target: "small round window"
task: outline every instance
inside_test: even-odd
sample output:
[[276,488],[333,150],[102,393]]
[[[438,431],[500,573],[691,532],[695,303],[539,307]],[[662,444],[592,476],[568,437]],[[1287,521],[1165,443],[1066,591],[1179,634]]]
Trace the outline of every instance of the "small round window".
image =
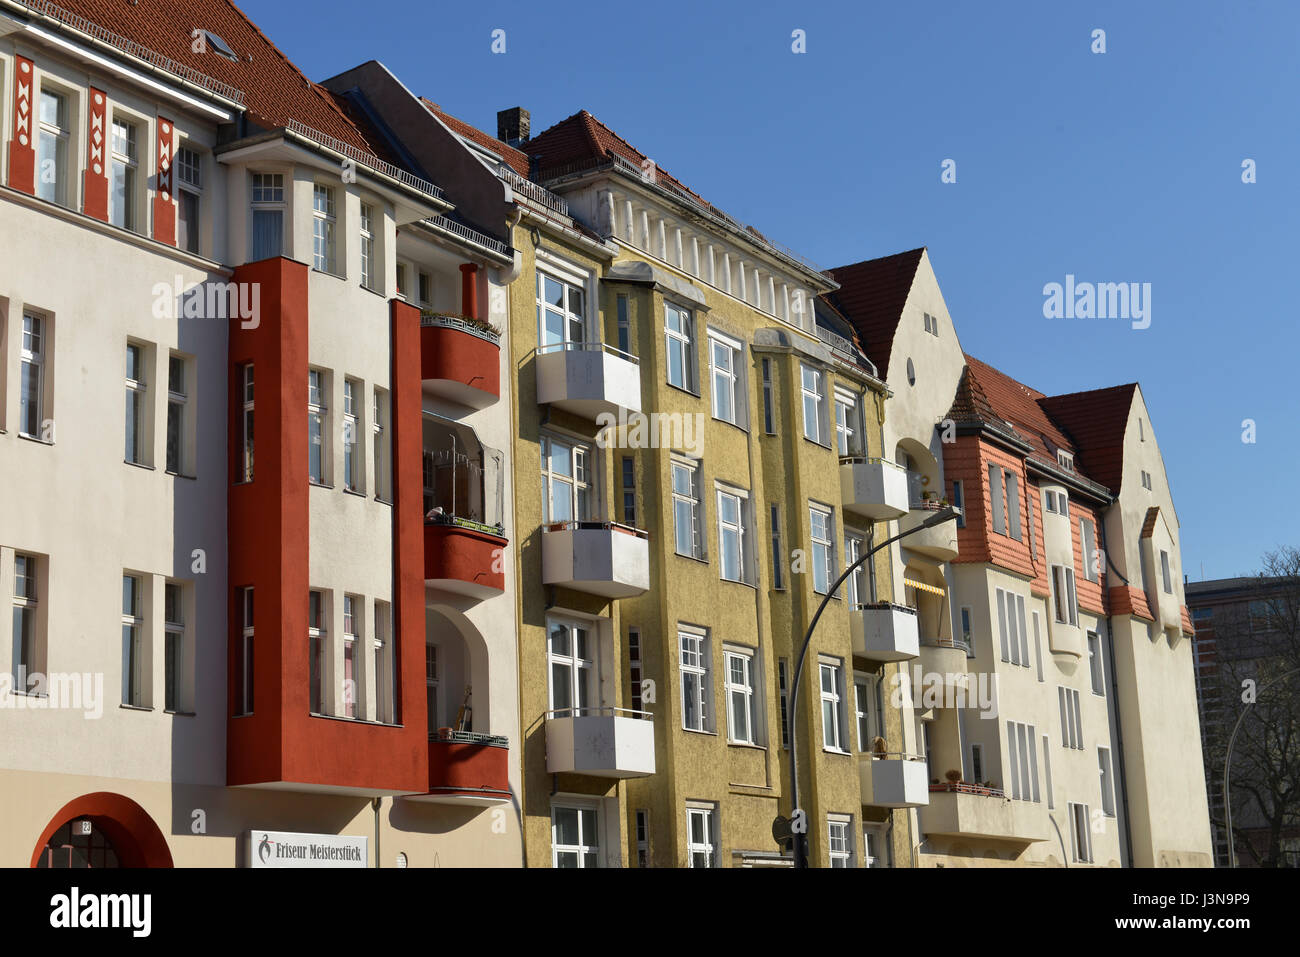
[[913,362],[911,358],[907,359],[906,367],[907,379],[910,386],[914,386],[916,381],[916,376]]

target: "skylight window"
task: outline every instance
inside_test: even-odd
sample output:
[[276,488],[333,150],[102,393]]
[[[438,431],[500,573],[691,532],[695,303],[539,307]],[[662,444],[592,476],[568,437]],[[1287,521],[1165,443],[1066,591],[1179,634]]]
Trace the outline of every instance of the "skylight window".
[[211,31],[199,28],[193,33],[202,45],[198,52],[205,52],[209,50],[235,62],[239,62],[239,57],[223,38]]

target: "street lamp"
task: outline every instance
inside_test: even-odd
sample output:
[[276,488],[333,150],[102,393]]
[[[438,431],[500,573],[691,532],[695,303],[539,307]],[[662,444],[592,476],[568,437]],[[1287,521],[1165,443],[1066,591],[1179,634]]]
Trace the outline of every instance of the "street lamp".
[[[793,678],[793,687],[790,704],[790,757],[792,808],[792,819],[800,807],[797,756],[798,736],[797,732],[798,710],[798,699],[801,686],[801,675],[814,630],[827,604],[845,580],[877,552],[907,536],[924,529],[934,527],[957,517],[961,512],[952,506],[946,506],[907,532],[900,533],[874,546],[846,568],[824,595],[809,625],[800,650]],[[807,868],[806,832],[793,834],[794,864],[796,868]]]
[[1300,674],[1300,668],[1296,668],[1277,676],[1260,686],[1252,701],[1246,703],[1235,725],[1227,746],[1224,767],[1223,797],[1225,808],[1225,823],[1228,845],[1229,868],[1237,867],[1232,827],[1232,817],[1229,788],[1230,766],[1233,745],[1237,734],[1250,708],[1267,689],[1278,682],[1296,674]]

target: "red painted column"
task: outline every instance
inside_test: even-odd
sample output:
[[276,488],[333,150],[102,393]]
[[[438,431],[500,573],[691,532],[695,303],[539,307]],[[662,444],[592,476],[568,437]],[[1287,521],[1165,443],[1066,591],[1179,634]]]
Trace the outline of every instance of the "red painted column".
[[477,264],[471,263],[464,263],[459,266],[462,276],[462,314],[468,317],[476,319],[480,318],[478,310],[477,295]]
[[35,166],[36,162],[35,139],[35,73],[33,61],[18,55],[16,61],[13,108],[12,138],[10,142],[8,186],[35,195]]
[[108,222],[108,170],[105,151],[107,131],[106,94],[92,86],[89,90],[89,112],[87,136],[87,157],[86,168],[83,174],[85,214],[102,221]]
[[176,245],[177,212],[173,197],[173,161],[175,134],[173,123],[159,114],[157,118],[157,153],[156,186],[153,202],[154,222],[154,239],[172,246]]

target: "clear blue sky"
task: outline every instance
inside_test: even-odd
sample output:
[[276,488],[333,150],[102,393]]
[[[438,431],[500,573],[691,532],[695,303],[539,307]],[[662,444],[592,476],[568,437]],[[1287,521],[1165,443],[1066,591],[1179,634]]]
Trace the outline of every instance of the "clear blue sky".
[[[492,133],[497,109],[529,108],[537,132],[584,107],[714,204],[827,267],[927,245],[964,349],[1049,394],[1141,381],[1173,486],[1186,573],[1198,580],[1250,572],[1265,548],[1300,543],[1300,512],[1292,486],[1298,454],[1296,253],[1300,250],[1300,109],[1296,68],[1300,5],[1294,2],[990,3],[681,3],[452,3],[243,0],[243,9],[309,76],[318,81],[371,58],[382,61],[413,90]],[[1152,326],[1137,331],[1121,320],[1045,320],[1042,287],[1069,273],[1081,280],[1152,283]],[[1240,182],[1245,158],[1257,161],[1257,184]],[[1242,419],[1257,422],[1257,443],[1242,444]],[[506,54],[491,53],[492,30],[506,30]],[[940,165],[956,161],[957,183],[940,183]],[[806,31],[807,53],[790,52],[794,29]],[[1089,50],[1097,27],[1106,30],[1106,53]]]

